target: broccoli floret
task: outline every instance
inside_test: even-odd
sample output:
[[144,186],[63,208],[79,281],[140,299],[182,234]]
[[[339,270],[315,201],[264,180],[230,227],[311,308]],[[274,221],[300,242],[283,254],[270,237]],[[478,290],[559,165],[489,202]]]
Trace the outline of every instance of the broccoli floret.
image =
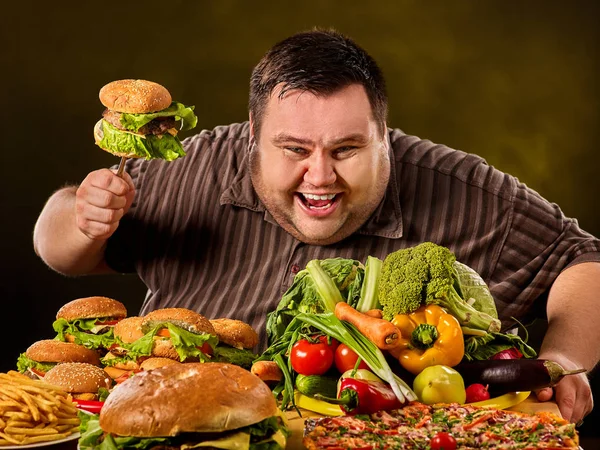
[[462,326],[489,331],[499,331],[501,322],[485,313],[478,311],[468,304],[462,296],[461,284],[454,264],[456,260],[455,256],[448,248],[429,242],[425,242],[414,247],[399,250],[388,255],[384,260],[379,287],[379,300],[383,308],[384,318],[391,321],[396,314],[410,314],[424,304],[436,304],[444,308],[458,319]]

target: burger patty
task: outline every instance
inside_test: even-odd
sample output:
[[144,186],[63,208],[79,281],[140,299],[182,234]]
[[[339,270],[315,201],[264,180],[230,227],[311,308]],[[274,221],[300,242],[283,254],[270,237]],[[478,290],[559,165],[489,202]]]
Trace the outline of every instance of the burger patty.
[[[151,134],[156,135],[165,134],[170,128],[177,128],[177,121],[172,117],[158,117],[137,130],[136,133],[147,135]],[[103,119],[118,129],[127,131],[122,125],[120,121],[121,113],[111,110],[107,108],[103,113]]]

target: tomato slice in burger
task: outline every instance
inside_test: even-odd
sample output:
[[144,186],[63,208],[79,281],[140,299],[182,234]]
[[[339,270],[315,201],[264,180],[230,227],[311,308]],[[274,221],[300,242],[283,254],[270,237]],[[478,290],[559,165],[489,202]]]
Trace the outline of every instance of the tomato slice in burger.
[[166,328],[161,328],[156,334],[156,336],[167,337],[168,339],[171,335],[170,336],[170,331]]
[[213,350],[211,346],[207,343],[205,343],[201,346],[197,347],[201,352],[207,355],[213,355]]
[[42,378],[45,376],[45,372],[39,370],[32,367],[30,367],[29,370],[39,377]]
[[118,320],[108,320],[104,321],[100,320],[95,321],[95,325],[104,325],[108,326],[115,325],[120,321]]
[[95,414],[99,413],[105,403],[100,401],[87,400],[83,400],[73,399],[78,408]]

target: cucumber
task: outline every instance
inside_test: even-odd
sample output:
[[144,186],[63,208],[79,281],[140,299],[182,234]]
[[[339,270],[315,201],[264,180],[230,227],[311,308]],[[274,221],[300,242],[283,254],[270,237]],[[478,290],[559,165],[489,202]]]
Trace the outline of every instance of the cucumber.
[[337,378],[327,376],[315,375],[306,375],[298,374],[295,381],[296,387],[299,392],[307,396],[312,397],[317,393],[330,398],[337,398]]

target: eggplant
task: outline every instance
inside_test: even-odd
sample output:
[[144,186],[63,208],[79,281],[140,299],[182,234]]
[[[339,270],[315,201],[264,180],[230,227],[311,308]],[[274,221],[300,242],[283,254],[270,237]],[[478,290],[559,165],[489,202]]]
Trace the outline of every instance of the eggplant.
[[504,359],[502,360],[488,360],[465,363],[460,364],[454,368],[460,373],[466,386],[476,383],[489,386],[490,392],[496,395],[519,391],[532,391],[556,385],[565,376],[586,372],[584,368],[568,371],[555,361],[540,359]]

